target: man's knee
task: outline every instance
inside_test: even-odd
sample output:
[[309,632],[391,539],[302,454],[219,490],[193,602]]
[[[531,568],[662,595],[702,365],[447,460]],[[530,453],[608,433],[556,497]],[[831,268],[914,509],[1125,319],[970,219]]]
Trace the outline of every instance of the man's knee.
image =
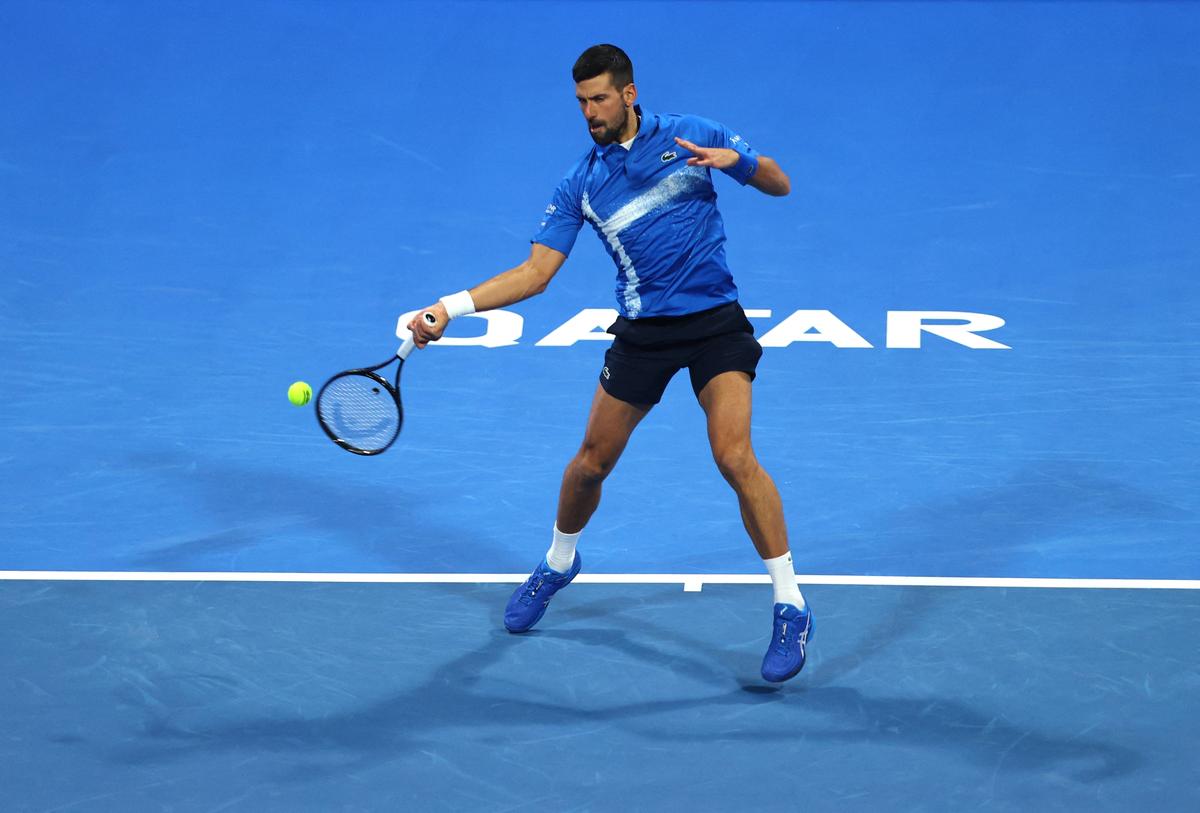
[[748,481],[759,466],[749,442],[735,442],[714,445],[713,450],[714,459],[719,470],[724,478],[732,485],[736,487]]
[[614,468],[618,455],[604,450],[596,445],[585,443],[570,464],[570,468],[574,475],[586,483],[598,483],[603,481]]

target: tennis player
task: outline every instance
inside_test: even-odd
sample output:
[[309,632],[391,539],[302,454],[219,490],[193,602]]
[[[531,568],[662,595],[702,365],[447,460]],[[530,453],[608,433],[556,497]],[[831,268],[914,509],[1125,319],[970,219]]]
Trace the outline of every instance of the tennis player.
[[600,501],[602,487],[637,425],[660,399],[670,379],[684,367],[707,418],[707,435],[718,469],[737,494],[744,526],[765,564],[774,586],[774,632],[762,664],[762,677],[776,683],[793,677],[803,668],[814,619],[796,583],[779,492],[756,458],[751,441],[752,383],[762,351],[740,303],[723,248],[726,238],[713,184],[713,169],[770,196],[788,195],[791,182],[775,161],[754,151],[742,137],[717,122],[691,115],[655,114],[638,106],[631,61],[619,47],[606,44],[589,47],[572,67],[577,101],[593,144],[556,187],[525,262],[469,290],[449,295],[426,309],[438,317],[436,326],[415,319],[409,326],[419,348],[441,337],[448,322],[458,316],[507,306],[543,292],[565,261],[585,220],[592,226],[616,265],[616,297],[620,314],[608,331],[615,336],[604,360],[581,447],[564,472],[551,545],[543,561],[509,599],[503,622],[513,634],[528,631],[540,620],[552,596],[580,573],[579,537]]

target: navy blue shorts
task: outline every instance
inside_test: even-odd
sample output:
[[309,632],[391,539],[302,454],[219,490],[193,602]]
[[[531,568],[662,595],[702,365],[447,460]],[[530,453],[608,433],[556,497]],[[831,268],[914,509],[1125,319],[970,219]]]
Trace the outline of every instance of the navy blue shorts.
[[608,394],[620,400],[637,405],[657,405],[671,378],[682,368],[688,368],[693,390],[697,395],[715,375],[731,371],[745,371],[753,381],[762,351],[749,321],[739,303],[735,301],[705,311],[678,317],[647,317],[631,320],[619,317],[608,330],[615,338],[605,357],[600,383]]

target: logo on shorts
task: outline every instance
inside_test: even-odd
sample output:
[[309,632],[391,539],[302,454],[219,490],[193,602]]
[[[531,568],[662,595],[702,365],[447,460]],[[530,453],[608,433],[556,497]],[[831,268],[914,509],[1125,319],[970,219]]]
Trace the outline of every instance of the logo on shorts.
[[666,163],[671,161],[678,157],[677,152],[673,151],[665,151],[660,157],[661,162]]
[[602,370],[602,375],[606,380],[610,379],[610,372],[606,365]]

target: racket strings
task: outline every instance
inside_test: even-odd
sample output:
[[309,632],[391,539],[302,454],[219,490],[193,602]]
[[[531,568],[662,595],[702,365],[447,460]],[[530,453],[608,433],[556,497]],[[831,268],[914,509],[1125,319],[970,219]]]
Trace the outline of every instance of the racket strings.
[[399,409],[390,392],[377,381],[365,375],[348,374],[331,381],[321,394],[317,406],[320,419],[339,440],[363,451],[379,450],[389,445],[397,435],[400,424]]

